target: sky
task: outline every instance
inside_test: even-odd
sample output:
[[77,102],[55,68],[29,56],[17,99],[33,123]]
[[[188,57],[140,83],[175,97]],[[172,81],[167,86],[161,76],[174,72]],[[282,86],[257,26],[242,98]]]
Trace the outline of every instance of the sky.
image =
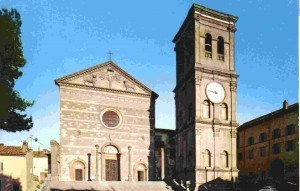
[[27,63],[22,69],[24,73],[22,77],[17,80],[15,88],[24,98],[35,101],[34,106],[26,110],[27,114],[32,115],[34,124],[32,130],[13,133],[0,131],[0,141],[6,145],[19,145],[31,135],[39,141],[31,143],[34,149],[49,147],[51,139],[59,141],[59,93],[58,88],[54,83],[55,79],[109,60],[108,52],[113,51],[112,60],[123,69],[154,91],[159,94],[156,104],[156,128],[175,129],[175,107],[173,90],[175,86],[175,54],[172,40],[179,29],[193,3],[197,3],[212,9],[238,16],[237,29],[235,36],[235,61],[236,71],[239,75],[237,93],[237,119],[240,124],[283,107],[282,103],[285,99],[291,104],[298,101],[298,7],[297,0],[275,1],[251,0],[247,1],[209,0],[194,1],[188,0],[160,0],[142,1],[138,0],[124,1],[119,0],[101,1],[96,0],[84,1],[75,0],[55,1],[36,1],[30,0],[22,1],[0,0],[1,8],[15,8],[20,12],[22,20],[22,38],[24,53]]

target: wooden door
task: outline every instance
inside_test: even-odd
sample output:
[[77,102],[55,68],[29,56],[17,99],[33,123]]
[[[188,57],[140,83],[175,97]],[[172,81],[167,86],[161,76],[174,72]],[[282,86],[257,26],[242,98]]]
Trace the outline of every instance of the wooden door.
[[144,171],[137,171],[138,173],[138,181],[144,181]]
[[83,179],[83,170],[81,169],[75,169],[75,180],[78,181],[82,181]]
[[107,159],[105,160],[106,166],[106,181],[118,181],[118,165],[117,160],[111,160]]

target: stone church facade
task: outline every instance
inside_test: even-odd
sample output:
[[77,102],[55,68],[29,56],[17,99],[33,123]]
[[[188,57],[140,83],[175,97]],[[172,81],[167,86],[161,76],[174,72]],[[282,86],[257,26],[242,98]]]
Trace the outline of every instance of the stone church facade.
[[176,86],[174,90],[175,96],[176,118],[176,180],[190,181],[191,188],[197,190],[203,187],[210,188],[210,186],[216,186],[218,180],[225,182],[237,179],[238,173],[236,162],[236,131],[238,124],[236,121],[236,89],[238,76],[235,71],[234,52],[234,37],[236,29],[235,24],[238,18],[234,16],[209,9],[200,5],[194,4],[189,11],[187,16],[173,40],[175,44],[176,60]]
[[[155,180],[157,176],[156,171],[157,166],[156,162],[161,161],[162,177],[164,177],[164,156],[160,161],[155,154],[155,101],[158,95],[124,71],[114,63],[109,61],[55,80],[60,89],[60,146],[55,142],[51,142],[53,150],[51,158],[51,177],[56,180],[67,181],[89,180],[102,181],[140,181]],[[206,8],[200,5],[193,4],[185,20],[174,38],[176,57],[176,86],[174,90],[175,96],[176,128],[173,139],[175,146],[174,157],[176,162],[172,164],[170,179],[182,182],[192,190],[200,190],[204,187],[225,190],[218,185],[236,181],[238,174],[236,159],[236,136],[238,124],[236,120],[236,89],[238,76],[235,71],[234,50],[234,45],[237,17]]]
[[[63,181],[89,180],[110,181],[126,180],[133,181],[141,181],[152,180],[154,175],[153,169],[154,161],[153,141],[154,137],[155,119],[155,101],[158,95],[124,71],[114,63],[110,61],[60,78],[54,81],[59,86],[60,96],[60,145],[57,151],[59,164],[52,170],[57,171],[58,180]],[[52,172],[52,177],[54,177],[56,172]]]

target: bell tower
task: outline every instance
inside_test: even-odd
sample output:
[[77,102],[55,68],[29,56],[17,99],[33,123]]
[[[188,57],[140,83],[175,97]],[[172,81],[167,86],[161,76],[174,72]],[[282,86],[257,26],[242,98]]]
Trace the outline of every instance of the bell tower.
[[191,185],[191,190],[198,190],[205,186],[210,187],[220,188],[221,182],[234,182],[238,175],[238,171],[236,163],[236,129],[239,125],[236,121],[236,89],[238,76],[235,71],[234,52],[234,38],[236,30],[235,24],[238,18],[234,16],[207,8],[197,4],[193,4],[189,11],[187,16],[173,40],[175,44],[176,60],[176,86],[174,90],[175,95],[176,113],[176,177],[177,181],[190,181]]

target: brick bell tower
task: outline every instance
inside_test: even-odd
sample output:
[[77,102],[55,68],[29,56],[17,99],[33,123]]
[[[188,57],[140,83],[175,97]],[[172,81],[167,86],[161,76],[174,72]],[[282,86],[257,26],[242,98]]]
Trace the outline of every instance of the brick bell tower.
[[187,16],[173,40],[175,44],[176,60],[176,86],[174,90],[175,95],[176,113],[176,177],[173,177],[178,181],[190,181],[190,186],[191,190],[200,190],[205,187],[211,190],[214,188],[222,190],[222,183],[237,181],[238,171],[236,163],[236,129],[239,125],[236,121],[236,94],[237,80],[238,76],[235,71],[234,58],[234,37],[236,29],[235,24],[238,18],[234,16],[210,9],[197,4],[193,4],[189,11]]

